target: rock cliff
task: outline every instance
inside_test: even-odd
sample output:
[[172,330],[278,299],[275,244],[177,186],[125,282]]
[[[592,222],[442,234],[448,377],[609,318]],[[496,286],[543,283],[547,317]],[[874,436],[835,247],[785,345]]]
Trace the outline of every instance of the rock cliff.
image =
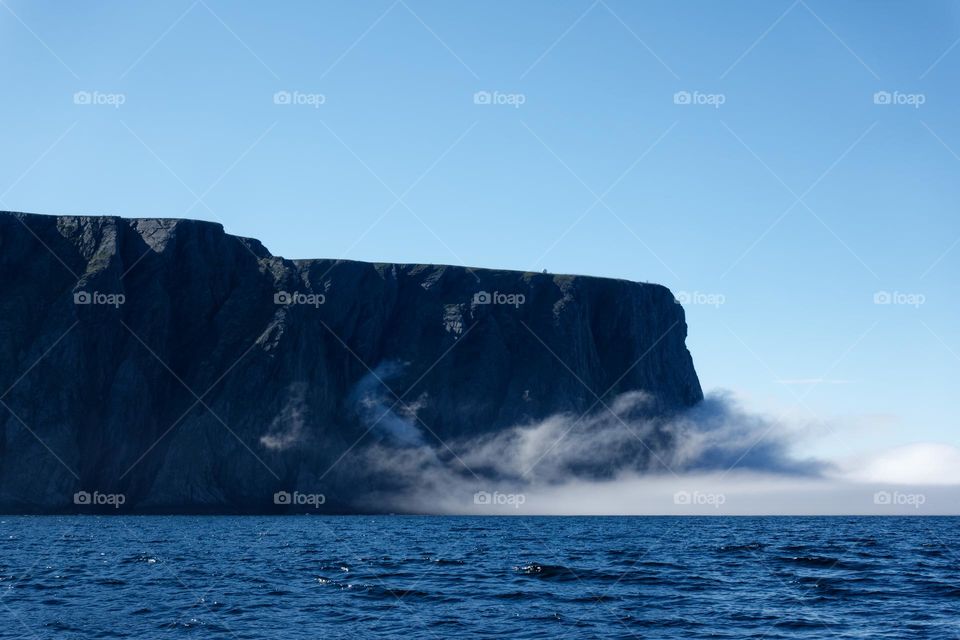
[[0,512],[281,512],[295,490],[323,491],[326,511],[350,512],[365,489],[389,483],[389,478],[371,478],[353,464],[352,452],[372,442],[397,447],[444,443],[564,413],[581,414],[622,393],[639,389],[650,394],[649,413],[666,414],[695,405],[703,396],[686,344],[685,314],[668,289],[658,285],[601,278],[413,264],[385,264],[338,260],[291,260],[271,255],[259,241],[227,234],[219,224],[192,220],[54,216],[3,212],[0,220]]

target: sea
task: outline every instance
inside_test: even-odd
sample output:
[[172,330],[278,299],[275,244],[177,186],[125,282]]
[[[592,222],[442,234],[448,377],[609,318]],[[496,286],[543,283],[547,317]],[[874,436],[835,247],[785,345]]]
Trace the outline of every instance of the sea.
[[766,638],[959,638],[960,626],[960,519],[948,517],[485,517],[307,516],[0,516],[0,638],[520,638]]

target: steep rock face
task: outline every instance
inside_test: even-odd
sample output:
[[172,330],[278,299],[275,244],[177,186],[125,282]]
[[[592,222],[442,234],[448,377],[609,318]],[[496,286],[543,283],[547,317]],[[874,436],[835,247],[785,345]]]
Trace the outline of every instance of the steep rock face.
[[284,508],[274,503],[274,492],[322,488],[328,511],[351,511],[359,494],[386,479],[368,477],[350,465],[350,452],[374,440],[404,446],[422,442],[433,445],[533,421],[561,412],[579,415],[626,391],[643,390],[653,398],[646,411],[661,415],[692,406],[704,397],[687,350],[683,309],[664,286],[609,279],[430,265],[380,264],[334,260],[288,260],[271,255],[258,241],[226,234],[219,224],[191,220],[45,216],[0,212],[0,509],[8,513],[94,510],[81,494],[122,495],[122,510],[169,512],[266,512]]

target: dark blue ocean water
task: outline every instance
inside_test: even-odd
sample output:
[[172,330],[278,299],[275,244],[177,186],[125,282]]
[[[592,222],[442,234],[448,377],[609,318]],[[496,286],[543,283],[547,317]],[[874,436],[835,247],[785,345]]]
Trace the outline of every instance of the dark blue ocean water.
[[3,517],[0,526],[0,638],[127,638],[172,637],[221,638],[395,638],[503,637],[508,638],[960,638],[960,519],[931,517],[735,518],[231,517]]

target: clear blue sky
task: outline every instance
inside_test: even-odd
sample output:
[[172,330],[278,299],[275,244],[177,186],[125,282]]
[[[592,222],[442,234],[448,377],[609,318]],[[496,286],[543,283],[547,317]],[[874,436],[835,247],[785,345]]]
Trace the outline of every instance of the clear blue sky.
[[[35,212],[190,217],[221,221],[231,233],[259,237],[275,255],[454,264],[586,274],[659,282],[688,295],[689,344],[705,389],[733,388],[754,408],[824,422],[839,433],[810,442],[810,449],[832,455],[921,441],[958,444],[955,398],[960,357],[960,244],[960,82],[960,4],[953,2],[715,2],[539,1],[483,3],[424,1],[236,3],[214,0],[144,3],[1,0],[0,11],[3,153],[0,157],[0,208]],[[877,290],[924,295],[923,305],[873,304]],[[476,91],[498,92],[496,100],[523,104],[474,104]],[[723,104],[675,104],[677,92],[689,92],[692,101]],[[881,90],[906,104],[875,104]],[[289,92],[293,104],[275,104],[276,92]]]

